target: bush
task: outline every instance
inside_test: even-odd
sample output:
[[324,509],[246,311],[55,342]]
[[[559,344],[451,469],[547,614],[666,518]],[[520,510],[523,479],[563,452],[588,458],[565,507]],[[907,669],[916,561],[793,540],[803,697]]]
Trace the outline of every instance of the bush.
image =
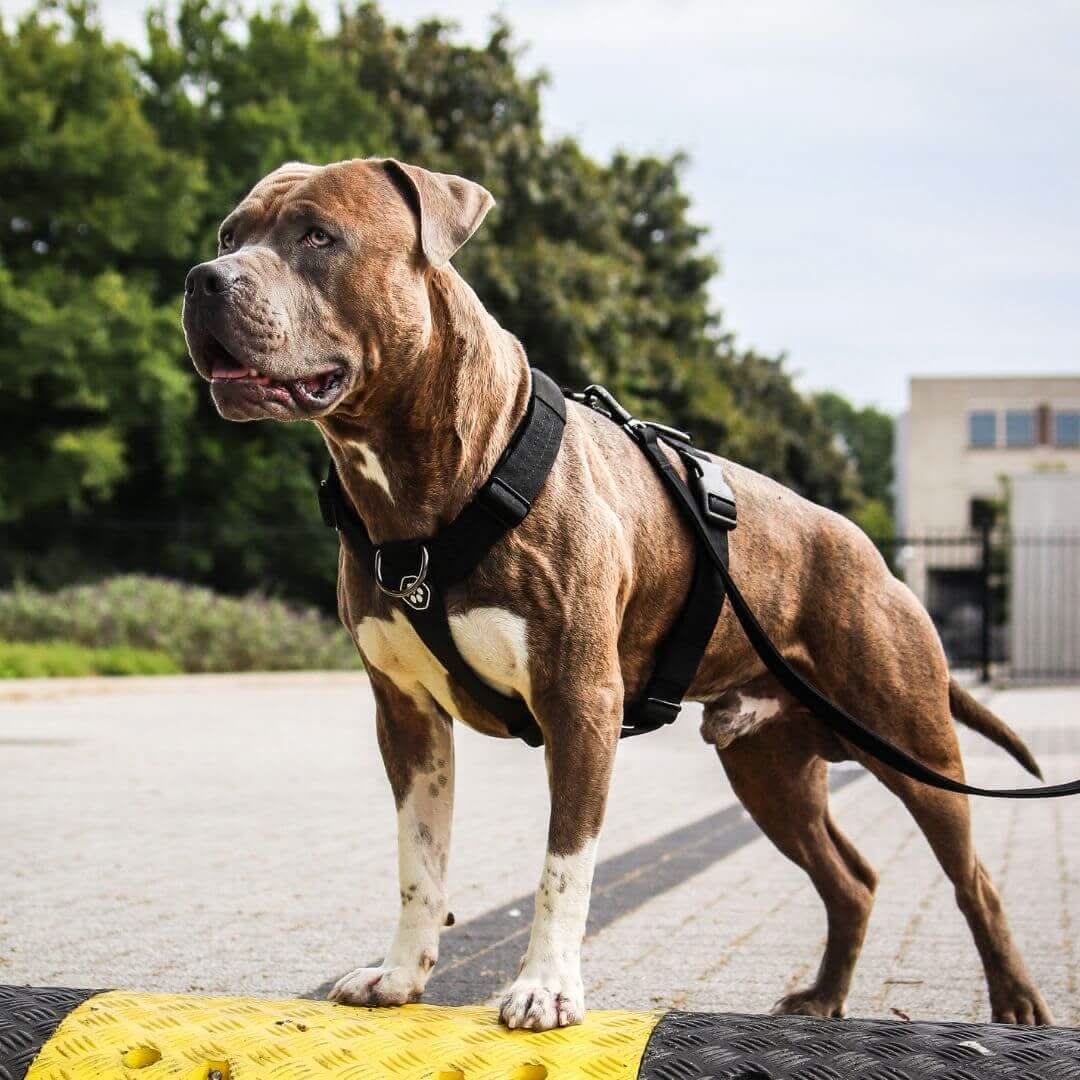
[[0,641],[0,678],[81,677],[95,675],[148,675],[175,674],[180,670],[171,657],[162,652],[121,646],[109,648],[91,649],[69,642],[24,643]]
[[164,654],[181,671],[198,672],[310,669],[354,669],[361,664],[348,634],[334,621],[313,610],[299,610],[280,601],[254,595],[240,598],[225,597],[205,588],[143,576],[119,576],[95,584],[69,587],[50,593],[22,586],[0,594],[0,640],[15,642],[70,642],[94,650],[122,647]]

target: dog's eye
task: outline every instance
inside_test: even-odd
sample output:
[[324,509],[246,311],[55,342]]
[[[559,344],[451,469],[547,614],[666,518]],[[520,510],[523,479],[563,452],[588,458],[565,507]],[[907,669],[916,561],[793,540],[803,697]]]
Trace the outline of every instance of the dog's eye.
[[324,248],[329,246],[333,241],[332,237],[322,229],[317,227],[313,227],[302,237],[302,243],[306,246],[312,248]]
[[234,240],[234,231],[231,229],[227,229],[220,234],[219,241],[219,246],[224,250],[228,250],[232,248]]

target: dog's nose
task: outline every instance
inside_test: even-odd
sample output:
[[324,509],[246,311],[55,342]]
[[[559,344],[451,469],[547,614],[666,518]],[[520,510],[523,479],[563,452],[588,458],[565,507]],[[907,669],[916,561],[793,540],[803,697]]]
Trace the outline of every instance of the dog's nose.
[[235,283],[239,276],[239,269],[233,265],[216,260],[196,266],[190,270],[185,281],[185,293],[192,298],[197,294],[210,296],[224,293]]

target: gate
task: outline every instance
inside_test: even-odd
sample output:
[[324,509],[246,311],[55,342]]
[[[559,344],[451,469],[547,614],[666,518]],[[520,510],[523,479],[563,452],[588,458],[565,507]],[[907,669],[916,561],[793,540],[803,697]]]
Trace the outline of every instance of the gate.
[[983,682],[997,676],[1018,680],[1058,681],[1080,678],[1080,534],[1016,535],[989,525],[964,534],[879,539],[874,541],[895,574],[907,583],[926,607],[937,628],[951,666],[974,671]]

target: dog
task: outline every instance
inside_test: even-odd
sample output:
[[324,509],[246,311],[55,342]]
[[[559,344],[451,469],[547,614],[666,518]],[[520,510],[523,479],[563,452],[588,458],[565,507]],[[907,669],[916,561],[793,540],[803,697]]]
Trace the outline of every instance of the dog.
[[[531,382],[524,348],[486,309],[449,261],[480,225],[495,200],[477,183],[386,158],[326,165],[285,164],[261,180],[220,225],[218,256],[189,271],[182,321],[191,358],[224,419],[312,420],[325,440],[346,494],[376,543],[429,536],[454,519],[495,465],[527,406]],[[616,425],[584,406],[570,403],[559,457],[530,513],[446,599],[453,638],[463,657],[490,686],[527,702],[543,734],[551,798],[547,849],[527,951],[498,1012],[505,1026],[539,1031],[580,1023],[586,1014],[579,962],[594,864],[624,708],[649,675],[655,651],[684,601],[694,567],[695,544],[652,468]],[[999,895],[973,847],[967,798],[910,781],[845,743],[794,701],[764,669],[726,605],[689,694],[704,703],[703,738],[714,746],[739,799],[777,848],[807,872],[827,908],[829,933],[814,982],[779,999],[775,1013],[841,1017],[871,910],[877,875],[835,824],[828,807],[827,764],[857,760],[897,795],[920,826],[954,888],[983,962],[994,1021],[1045,1024],[1052,1018],[1013,941]],[[828,696],[929,766],[959,780],[964,774],[954,720],[1000,744],[1036,776],[1039,768],[1015,732],[952,681],[930,617],[857,526],[758,473],[724,460],[723,473],[738,499],[739,525],[731,536],[732,566],[744,592],[783,654]],[[367,667],[377,705],[378,740],[397,808],[400,880],[399,924],[381,965],[345,974],[329,994],[336,1002],[367,1006],[397,1005],[419,999],[438,956],[440,931],[448,919],[446,878],[454,775],[453,721],[505,738],[505,727],[454,684],[396,605],[342,544],[338,577],[338,610]]]

